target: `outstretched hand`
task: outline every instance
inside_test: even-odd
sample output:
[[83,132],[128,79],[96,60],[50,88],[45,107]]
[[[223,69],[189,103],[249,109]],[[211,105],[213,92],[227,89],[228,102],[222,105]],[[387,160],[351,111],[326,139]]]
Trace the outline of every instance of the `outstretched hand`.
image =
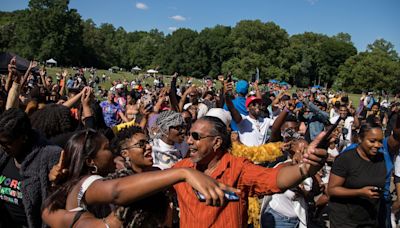
[[317,148],[320,143],[321,142],[325,139],[326,133],[327,132],[321,132],[309,145],[306,149],[306,151],[303,156],[303,162],[309,165],[309,173],[311,176],[313,175],[324,165],[328,155],[327,151],[324,149]]
[[93,89],[90,87],[85,87],[82,91],[81,101],[83,105],[87,105],[88,106],[90,105],[90,101],[92,96]]
[[63,149],[60,154],[60,158],[58,163],[55,165],[53,167],[50,171],[48,175],[49,181],[53,183],[52,184],[53,186],[62,179],[68,175],[68,169],[65,168],[65,153]]
[[8,71],[14,73],[16,72],[16,57],[14,56],[10,61],[10,63],[8,65]]
[[193,169],[187,169],[185,181],[195,189],[205,196],[205,200],[206,198],[205,204],[212,206],[223,206],[226,200],[224,195],[224,191],[228,191],[237,193],[240,193],[240,190],[233,188],[221,183],[202,173]]

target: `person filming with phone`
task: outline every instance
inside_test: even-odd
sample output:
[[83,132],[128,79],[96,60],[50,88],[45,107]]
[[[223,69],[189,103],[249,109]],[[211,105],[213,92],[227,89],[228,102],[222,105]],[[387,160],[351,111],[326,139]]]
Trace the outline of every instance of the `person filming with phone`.
[[382,130],[382,126],[376,123],[367,123],[362,125],[359,132],[359,143],[350,146],[337,157],[334,162],[331,171],[328,187],[330,215],[330,227],[390,227],[390,209],[391,203],[389,191],[391,172],[393,168],[393,158],[400,148],[400,118],[397,118],[395,127],[391,135],[385,138]]

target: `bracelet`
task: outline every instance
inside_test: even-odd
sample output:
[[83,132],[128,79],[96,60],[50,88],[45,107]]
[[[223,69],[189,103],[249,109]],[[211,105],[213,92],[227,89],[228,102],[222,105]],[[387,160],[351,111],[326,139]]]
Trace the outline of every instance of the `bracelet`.
[[304,163],[303,163],[299,165],[299,169],[302,179],[305,179],[309,177],[308,173],[306,171],[305,173],[303,169],[304,167]]

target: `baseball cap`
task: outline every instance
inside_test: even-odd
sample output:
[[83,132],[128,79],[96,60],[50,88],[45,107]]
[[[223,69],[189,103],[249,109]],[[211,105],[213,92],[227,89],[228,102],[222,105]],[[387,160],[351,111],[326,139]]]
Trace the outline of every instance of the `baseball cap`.
[[262,100],[262,99],[255,96],[251,96],[247,98],[245,103],[246,109],[252,102],[257,101],[261,102]]
[[122,84],[117,84],[115,88],[117,89],[121,89],[125,86]]
[[247,81],[241,80],[239,80],[236,85],[236,92],[243,95],[246,95],[248,92],[249,85]]
[[232,119],[230,112],[225,110],[221,108],[211,108],[206,114],[206,116],[212,116],[218,118],[223,122],[224,122],[226,126],[229,126]]

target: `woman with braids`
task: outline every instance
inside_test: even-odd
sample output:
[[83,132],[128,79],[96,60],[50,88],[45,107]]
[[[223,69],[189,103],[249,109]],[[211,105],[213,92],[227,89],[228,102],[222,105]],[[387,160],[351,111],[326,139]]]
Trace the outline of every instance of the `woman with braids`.
[[22,110],[13,108],[4,112],[0,117],[0,212],[1,216],[0,223],[0,227],[42,227],[42,221],[40,215],[40,210],[43,200],[47,195],[48,186],[49,186],[48,174],[50,170],[58,161],[61,148],[55,146],[51,146],[32,129],[30,121],[27,115]]
[[[84,227],[88,225],[102,225],[108,227],[120,227],[124,221],[120,221],[117,213],[103,213],[107,210],[100,210],[100,206],[108,207],[109,204],[118,205],[128,205],[142,198],[153,194],[179,182],[185,181],[207,197],[207,203],[211,204],[218,199],[223,200],[224,196],[223,189],[229,189],[233,190],[198,172],[187,169],[172,169],[164,171],[147,172],[115,179],[101,181],[102,177],[114,171],[113,154],[110,149],[108,139],[103,135],[93,130],[87,130],[76,133],[67,143],[59,162],[54,168],[51,176],[58,184],[56,190],[46,199],[42,216],[43,220],[52,227]],[[150,159],[144,160],[144,164],[140,165],[139,159],[136,168],[130,167],[137,172],[144,165],[150,164]],[[133,138],[121,144],[121,151],[134,148],[125,148],[125,143],[133,143]],[[123,152],[128,157],[131,153]]]

